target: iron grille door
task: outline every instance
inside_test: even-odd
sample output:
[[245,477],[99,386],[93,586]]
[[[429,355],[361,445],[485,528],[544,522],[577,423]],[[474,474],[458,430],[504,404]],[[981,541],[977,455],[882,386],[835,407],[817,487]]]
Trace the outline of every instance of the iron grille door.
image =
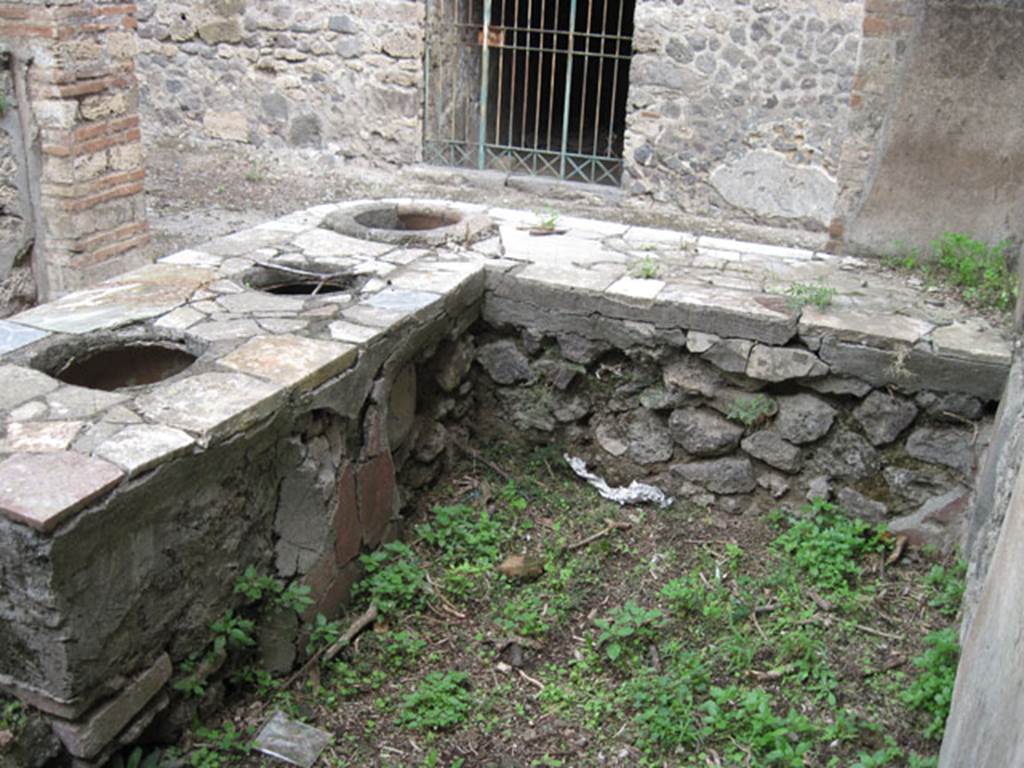
[[629,62],[632,54],[633,0],[428,0],[427,50],[425,64],[425,161],[437,164],[549,176],[567,180],[616,185],[620,179]]

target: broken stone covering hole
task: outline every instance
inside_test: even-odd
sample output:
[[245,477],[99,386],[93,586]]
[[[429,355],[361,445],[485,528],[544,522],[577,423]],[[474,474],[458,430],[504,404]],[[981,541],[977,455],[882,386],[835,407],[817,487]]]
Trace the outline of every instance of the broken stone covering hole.
[[469,213],[449,205],[422,203],[384,203],[368,204],[344,209],[331,214],[325,219],[324,226],[341,234],[358,238],[401,245],[418,245],[426,247],[438,247],[450,242],[468,244],[476,241],[494,232],[494,224],[488,216],[478,213]]
[[51,375],[65,383],[92,389],[114,391],[153,384],[170,378],[190,368],[199,357],[183,345],[168,341],[131,341],[127,342],[116,342],[69,355],[63,363],[50,368]]
[[287,265],[258,267],[249,271],[243,279],[245,285],[255,290],[276,295],[303,296],[329,295],[350,292],[358,289],[365,279],[347,270],[339,269],[336,265],[306,264],[300,267]]

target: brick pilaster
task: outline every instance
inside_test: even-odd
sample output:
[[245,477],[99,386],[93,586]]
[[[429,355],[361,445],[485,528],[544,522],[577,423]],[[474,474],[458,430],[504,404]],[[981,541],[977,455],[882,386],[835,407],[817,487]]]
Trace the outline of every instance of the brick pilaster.
[[135,4],[103,1],[45,0],[41,2],[0,1],[0,37],[8,40],[17,65],[22,67],[33,125],[31,141],[37,157],[39,177],[35,186],[39,221],[36,249],[45,270],[47,299],[123,270],[140,261],[139,249],[149,242],[143,193],[145,175],[138,110],[139,97],[134,65],[137,48]]

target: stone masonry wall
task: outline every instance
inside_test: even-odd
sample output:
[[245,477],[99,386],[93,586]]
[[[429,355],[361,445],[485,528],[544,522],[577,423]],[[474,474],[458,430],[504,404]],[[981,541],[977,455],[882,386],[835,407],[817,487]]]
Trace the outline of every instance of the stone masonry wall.
[[32,248],[34,237],[26,176],[28,172],[13,81],[9,67],[9,57],[0,52],[0,319],[33,304],[36,293],[31,267]]
[[850,114],[849,100],[861,39],[862,3],[845,0],[737,3],[732,0],[702,0],[693,3],[639,2],[636,8],[635,56],[631,67],[625,155],[628,191],[676,205],[688,214],[820,231],[830,223],[836,198],[840,156]]
[[141,49],[138,63],[143,83],[142,108],[149,134],[194,140],[251,143],[259,146],[312,148],[371,164],[408,164],[419,160],[421,135],[420,115],[423,41],[423,4],[406,0],[324,2],[320,0],[274,4],[240,0],[205,0],[201,2],[159,2],[144,0],[139,5]]
[[29,169],[38,178],[33,194],[37,208],[36,274],[41,298],[46,299],[139,265],[139,247],[149,242],[143,195],[144,174],[134,61],[136,50],[134,5],[109,2],[73,2],[53,0],[15,0],[0,7],[0,38],[7,43],[12,71],[24,80],[24,123],[29,127],[24,140],[39,167]]

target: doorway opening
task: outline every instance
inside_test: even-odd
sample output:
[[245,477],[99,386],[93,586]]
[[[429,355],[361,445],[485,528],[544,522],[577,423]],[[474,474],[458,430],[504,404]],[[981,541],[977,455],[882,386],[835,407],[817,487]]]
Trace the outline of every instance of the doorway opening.
[[565,180],[617,185],[621,177],[623,143],[635,0],[434,0],[429,11],[426,91],[425,160],[435,163],[556,177]]

